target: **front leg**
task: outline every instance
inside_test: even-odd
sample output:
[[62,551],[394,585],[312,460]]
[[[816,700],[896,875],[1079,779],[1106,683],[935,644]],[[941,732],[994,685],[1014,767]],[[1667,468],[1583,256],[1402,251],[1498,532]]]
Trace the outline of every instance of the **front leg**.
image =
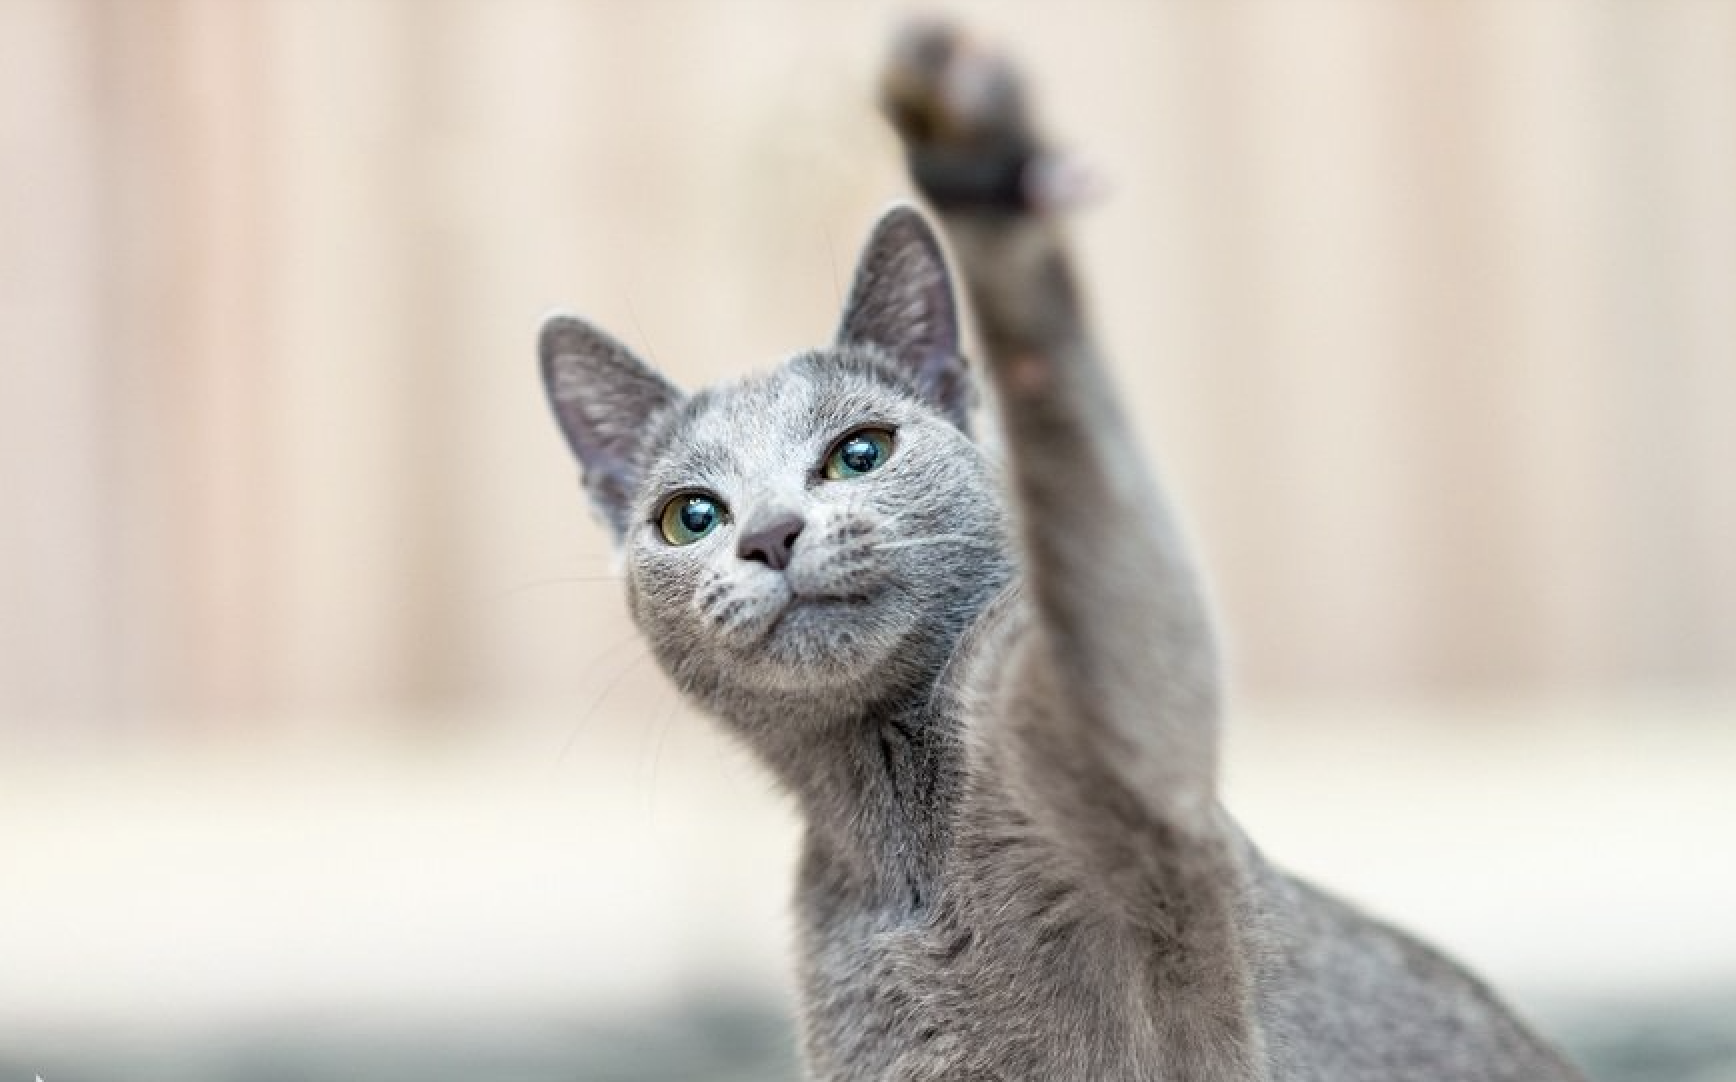
[[1190,832],[1212,829],[1216,781],[1220,688],[1216,644],[1196,571],[1140,452],[1090,334],[1057,215],[1047,203],[1042,179],[1052,162],[1033,133],[1013,71],[1001,57],[978,50],[947,26],[921,22],[899,36],[884,81],[886,108],[905,143],[911,173],[942,219],[973,305],[1002,424],[1028,583],[1037,606],[1045,651],[1053,656],[1069,710],[1126,745],[1113,766],[1158,817]]
[[1150,948],[1154,1019],[1174,1059],[1173,1078],[1244,1079],[1263,1078],[1263,1052],[1252,1005],[1252,982],[1238,912],[1245,896],[1245,850],[1216,803],[1220,682],[1216,644],[1197,573],[1140,452],[1090,334],[1058,218],[1065,177],[1033,130],[1018,79],[1003,58],[980,49],[945,25],[924,22],[905,29],[895,44],[883,85],[885,109],[904,142],[912,177],[941,217],[971,298],[1002,425],[1026,577],[1037,624],[998,678],[1003,715],[984,740],[1054,845],[1115,899],[1137,944]]

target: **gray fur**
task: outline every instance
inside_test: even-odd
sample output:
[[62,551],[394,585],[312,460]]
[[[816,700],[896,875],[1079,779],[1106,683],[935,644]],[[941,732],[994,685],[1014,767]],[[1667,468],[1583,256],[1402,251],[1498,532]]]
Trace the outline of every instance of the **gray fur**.
[[[836,346],[793,357],[773,372],[680,397],[603,334],[564,316],[545,333],[545,378],[586,477],[609,476],[604,513],[619,524],[631,613],[672,681],[752,746],[799,804],[807,827],[796,895],[805,1056],[811,1077],[826,1082],[1002,1082],[1061,1079],[1515,1082],[1581,1077],[1471,977],[1434,951],[1271,867],[1218,805],[1215,761],[1221,697],[1215,642],[1196,575],[1091,346],[1056,223],[1041,214],[961,202],[942,209],[979,317],[1007,456],[998,466],[965,434],[952,302],[936,242],[914,211],[894,210],[870,239]],[[924,50],[922,71],[893,69],[894,105],[914,160],[946,125],[909,122],[942,108],[949,53]],[[714,534],[686,547],[666,543],[655,524],[666,499],[698,488],[722,498],[730,517]],[[841,437],[865,424],[894,430],[897,444],[882,468],[853,480],[823,480],[819,464]],[[736,555],[738,532],[792,513],[805,522],[784,572]],[[996,124],[1023,123],[1022,111],[994,102]]]
[[929,401],[966,431],[974,392],[967,367],[959,352],[957,311],[939,244],[918,213],[908,208],[894,208],[882,218],[862,255],[837,337],[838,345],[868,345],[893,358]]
[[646,436],[655,421],[681,404],[682,394],[613,337],[576,317],[557,315],[546,320],[539,336],[539,353],[544,383],[553,412],[571,448],[583,465],[583,483],[599,514],[619,540],[627,529],[630,500],[639,486],[647,444]]

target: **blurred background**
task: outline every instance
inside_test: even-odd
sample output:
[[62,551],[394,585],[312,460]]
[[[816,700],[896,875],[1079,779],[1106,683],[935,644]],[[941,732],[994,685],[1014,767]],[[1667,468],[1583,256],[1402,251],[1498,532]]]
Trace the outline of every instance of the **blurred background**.
[[[876,60],[901,3],[728,0],[0,0],[0,1078],[775,1079],[793,1077],[784,905],[797,825],[767,780],[666,687],[626,621],[606,536],[590,518],[534,377],[533,334],[547,309],[573,307],[614,330],[687,386],[761,367],[828,336],[867,223],[908,188],[871,100]],[[1227,766],[1232,807],[1271,855],[1465,956],[1592,1066],[1598,1078],[1736,1079],[1736,55],[1736,5],[1722,0],[1563,0],[983,3],[948,7],[1024,57],[1052,127],[1108,177],[1111,197],[1077,221],[1078,245],[1121,387],[1192,526],[1219,599],[1238,702]]]

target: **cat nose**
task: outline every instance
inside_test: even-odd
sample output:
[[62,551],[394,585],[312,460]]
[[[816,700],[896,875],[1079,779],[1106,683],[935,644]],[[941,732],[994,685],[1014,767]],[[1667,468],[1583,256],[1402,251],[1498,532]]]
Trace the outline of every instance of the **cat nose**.
[[793,546],[806,523],[800,515],[786,511],[764,523],[744,531],[738,542],[738,556],[743,559],[762,562],[772,569],[780,571],[787,567],[791,558]]

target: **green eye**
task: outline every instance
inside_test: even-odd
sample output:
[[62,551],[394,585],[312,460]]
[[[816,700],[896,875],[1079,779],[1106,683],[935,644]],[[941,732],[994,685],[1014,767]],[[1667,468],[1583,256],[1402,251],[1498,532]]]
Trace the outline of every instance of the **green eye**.
[[691,544],[710,534],[725,520],[725,511],[721,503],[708,496],[689,493],[676,496],[666,503],[659,517],[659,529],[664,539],[671,544],[679,546]]
[[883,429],[864,429],[848,435],[831,450],[823,465],[823,476],[829,480],[847,480],[864,475],[880,467],[891,453],[893,446],[893,433]]

